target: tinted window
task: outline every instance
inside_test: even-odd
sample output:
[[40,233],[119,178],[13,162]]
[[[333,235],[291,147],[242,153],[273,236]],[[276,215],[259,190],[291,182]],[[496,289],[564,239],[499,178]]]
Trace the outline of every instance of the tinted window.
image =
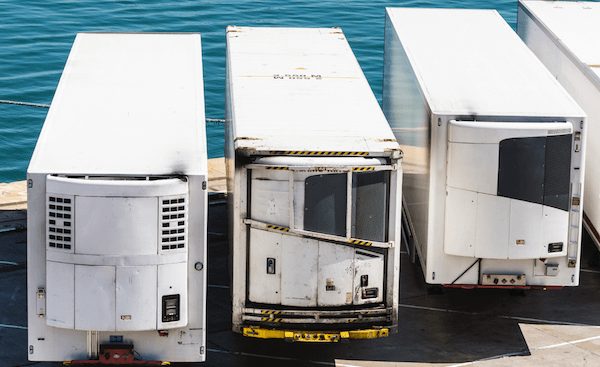
[[389,171],[377,171],[375,172],[357,172],[353,173],[352,208],[352,232],[351,236],[354,238],[381,242],[385,242],[387,237],[388,189],[389,175]]
[[568,211],[569,203],[571,150],[572,134],[543,137],[538,137],[507,139],[500,142],[499,155],[498,188],[498,196],[506,197],[541,204]]
[[344,173],[341,174],[327,174],[308,177],[305,181],[305,196],[304,229],[306,230],[346,237],[346,216],[347,194],[347,175]]
[[546,152],[546,165],[544,187],[544,204],[553,207],[564,210],[569,210],[569,204],[570,184],[571,180],[570,175],[572,135],[559,135],[557,136],[551,136],[547,137]]
[[498,196],[502,196],[521,200],[541,204],[543,204],[545,151],[546,137],[533,137],[531,138],[523,138],[507,139],[500,142],[499,149]]

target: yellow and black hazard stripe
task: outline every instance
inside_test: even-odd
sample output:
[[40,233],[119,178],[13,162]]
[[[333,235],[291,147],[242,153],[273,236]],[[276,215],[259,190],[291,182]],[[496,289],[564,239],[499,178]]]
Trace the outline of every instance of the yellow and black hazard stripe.
[[267,166],[266,169],[269,170],[289,170],[289,167],[283,167],[271,166]]
[[266,228],[270,229],[277,230],[285,232],[289,232],[289,228],[277,226],[269,224],[268,225],[267,223]]
[[267,317],[263,318],[262,317],[261,321],[270,322],[281,322],[284,320],[282,319],[278,319],[272,318],[274,319]]
[[379,329],[372,329],[354,330],[337,332],[319,331],[281,330],[265,329],[258,326],[252,326],[243,328],[243,335],[246,337],[251,337],[265,339],[284,339],[287,341],[314,342],[338,342],[342,340],[353,339],[371,339],[389,336],[389,329],[385,328]]
[[329,151],[274,151],[273,154],[297,155],[315,155],[320,156],[318,155],[335,156],[365,156],[369,154],[368,152],[351,152]]
[[375,167],[355,167],[354,166],[353,171],[371,171],[375,169]]
[[282,312],[283,311],[267,310],[262,310],[261,313],[264,314],[281,314]]
[[348,241],[349,243],[361,245],[368,246],[372,245],[372,242],[357,240],[356,240],[353,239]]

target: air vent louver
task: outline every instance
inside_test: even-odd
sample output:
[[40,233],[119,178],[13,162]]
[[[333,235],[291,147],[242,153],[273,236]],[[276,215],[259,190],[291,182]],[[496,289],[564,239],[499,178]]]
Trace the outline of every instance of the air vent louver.
[[74,209],[73,196],[58,196],[55,194],[49,194],[46,205],[47,211],[47,225],[46,223],[47,232],[46,241],[48,249],[70,252],[74,252],[74,248],[73,217]]
[[181,197],[161,197],[160,200],[159,216],[160,220],[159,231],[159,244],[161,251],[168,251],[187,248],[187,196]]

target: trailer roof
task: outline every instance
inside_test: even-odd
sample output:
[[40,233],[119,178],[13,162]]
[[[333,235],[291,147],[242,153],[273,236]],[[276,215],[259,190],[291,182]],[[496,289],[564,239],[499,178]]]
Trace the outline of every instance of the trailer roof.
[[421,84],[427,101],[434,113],[449,115],[574,117],[585,116],[581,109],[495,10],[452,9],[386,8],[390,23],[386,25],[396,31],[394,35],[385,35],[399,38]]
[[548,31],[554,34],[554,39],[558,40],[569,49],[569,51],[592,70],[598,77],[597,82],[600,83],[600,2],[544,1],[521,1],[521,4],[541,22]]
[[207,170],[203,84],[200,34],[102,33],[79,33],[73,45],[39,138],[28,171],[34,173],[126,175],[206,174]]
[[272,28],[228,27],[227,34],[228,68],[229,85],[234,105],[231,110],[234,115],[232,131],[236,149],[246,149],[250,152],[287,151],[349,151],[375,154],[400,149],[381,109],[341,29],[337,28]]

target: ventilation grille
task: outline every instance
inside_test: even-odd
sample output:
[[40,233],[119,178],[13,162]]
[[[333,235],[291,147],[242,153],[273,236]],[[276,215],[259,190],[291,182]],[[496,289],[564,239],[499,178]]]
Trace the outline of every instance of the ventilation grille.
[[187,246],[187,196],[179,196],[175,197],[160,197],[160,209],[159,218],[161,218],[159,228],[159,244],[161,251],[169,251],[185,249]]
[[47,221],[46,225],[47,231],[47,235],[46,240],[47,244],[47,248],[70,252],[74,252],[74,196],[66,196],[64,195],[58,196],[54,194],[48,194],[46,204],[47,212]]

